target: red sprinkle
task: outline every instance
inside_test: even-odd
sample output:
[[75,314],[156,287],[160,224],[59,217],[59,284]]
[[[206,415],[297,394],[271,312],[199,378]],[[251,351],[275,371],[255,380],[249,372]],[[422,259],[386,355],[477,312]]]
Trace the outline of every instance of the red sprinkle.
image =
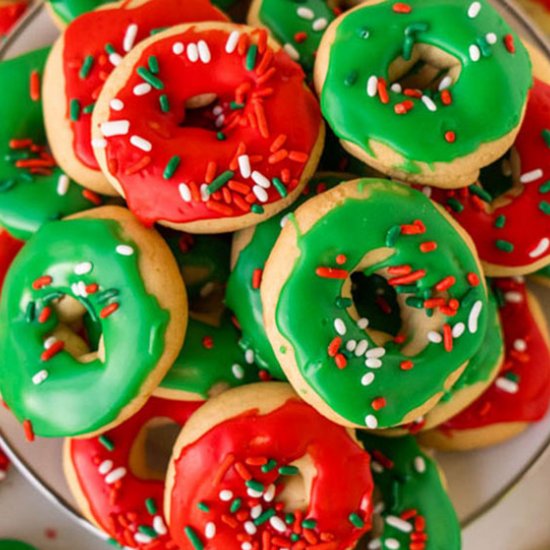
[[402,115],[407,113],[414,108],[414,103],[410,100],[406,100],[400,103],[399,103],[394,106],[394,112],[399,115]]
[[51,284],[53,280],[51,276],[41,276],[32,283],[32,288],[35,290],[39,290],[46,286],[50,285]]
[[50,316],[52,311],[50,307],[46,306],[42,310],[39,315],[38,319],[39,323],[44,323],[48,320]]
[[253,289],[259,289],[260,287],[261,282],[263,273],[263,269],[258,268],[253,271],[252,284]]
[[390,279],[388,279],[388,283],[392,286],[402,285],[406,285],[417,281],[423,278],[426,274],[426,270],[418,270],[406,275],[398,277],[394,277]]
[[24,420],[23,422],[23,426],[25,437],[29,442],[33,442],[35,438],[35,436],[32,424],[30,420]]
[[419,248],[420,248],[421,252],[425,253],[433,251],[437,249],[437,243],[434,241],[427,241],[423,243],[422,242]]
[[454,131],[446,131],[444,135],[446,141],[450,143],[454,143],[456,139],[456,135]]
[[395,13],[406,14],[411,13],[412,11],[412,7],[405,3],[399,2],[394,4],[392,8]]
[[467,279],[470,285],[474,287],[477,287],[480,283],[480,281],[478,275],[472,272],[471,272],[467,275]]
[[423,96],[422,92],[417,89],[407,88],[403,90],[403,94],[408,97],[413,97],[419,99]]
[[205,349],[212,349],[214,346],[214,341],[212,337],[207,335],[208,336],[204,336],[202,340],[202,344]]
[[100,312],[100,318],[104,319],[108,317],[116,311],[118,310],[119,306],[119,304],[115,302],[103,308]]
[[437,291],[443,291],[447,290],[453,286],[456,282],[456,278],[453,276],[447,276],[434,286]]
[[431,298],[425,300],[423,306],[427,309],[434,309],[440,307],[442,307],[446,305],[445,299],[443,298]]
[[303,32],[297,32],[294,36],[294,40],[298,43],[302,43],[306,40],[308,36],[307,33],[302,31]]
[[411,370],[414,366],[413,362],[410,360],[405,360],[401,362],[400,365],[401,370],[405,370],[406,371]]
[[95,294],[99,289],[99,285],[96,283],[90,283],[92,284],[88,284],[85,288],[87,293],[90,294]]
[[449,324],[445,324],[443,327],[443,333],[444,347],[447,352],[451,352],[453,348],[453,341],[452,332],[451,328]]
[[423,234],[426,232],[426,228],[424,224],[421,220],[416,220],[411,224],[405,224],[401,226],[401,233],[404,235],[414,235]]
[[328,347],[328,355],[331,357],[335,357],[337,354],[342,343],[342,338],[338,336],[336,336],[330,343]]
[[346,279],[350,273],[346,270],[340,269],[327,267],[319,267],[316,269],[316,273],[319,277],[337,279]]
[[339,369],[344,369],[347,365],[347,361],[346,357],[343,354],[339,353],[334,357],[336,365]]
[[30,77],[30,87],[29,91],[31,99],[36,102],[40,100],[40,75],[38,71],[32,70]]
[[425,530],[426,522],[424,516],[421,515],[417,515],[415,519],[415,531],[420,532],[421,532]]
[[452,104],[452,96],[449,90],[446,89],[441,92],[441,100],[443,104],[443,105],[447,106]]
[[377,411],[385,407],[386,405],[386,399],[383,397],[379,397],[374,399],[371,403],[373,410]]
[[342,254],[338,254],[336,258],[336,262],[338,265],[342,265],[346,263],[347,259],[346,255]]
[[383,104],[388,104],[389,102],[389,96],[387,90],[387,85],[385,79],[381,78],[379,78],[377,87],[380,100]]
[[65,344],[63,341],[57,340],[47,349],[41,354],[41,361],[47,362],[63,350],[65,346]]
[[101,197],[92,191],[87,189],[86,189],[82,191],[82,193],[83,197],[91,202],[95,205],[101,205],[102,203]]
[[412,272],[412,267],[409,265],[402,265],[398,266],[390,266],[387,271],[388,271],[388,274],[393,275],[406,275]]
[[504,43],[506,48],[509,53],[514,54],[516,50],[515,47],[514,39],[513,35],[509,34],[506,34],[504,38]]
[[400,518],[406,521],[414,517],[419,513],[416,509],[406,509],[408,510],[404,510],[400,515]]

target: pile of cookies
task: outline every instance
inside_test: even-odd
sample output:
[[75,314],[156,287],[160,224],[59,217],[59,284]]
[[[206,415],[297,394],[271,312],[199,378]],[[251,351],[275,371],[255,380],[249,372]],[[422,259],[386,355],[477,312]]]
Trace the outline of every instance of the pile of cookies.
[[503,442],[545,416],[550,404],[550,345],[545,319],[523,276],[534,274],[536,282],[550,282],[550,62],[517,35],[486,0],[370,0],[354,6],[332,0],[255,0],[248,2],[182,0],[51,0],[48,8],[61,33],[54,46],[0,63],[3,100],[0,104],[0,393],[28,437],[65,438],[64,466],[69,485],[84,514],[122,548],[239,550],[460,549],[460,530],[441,472],[425,448],[466,450]]

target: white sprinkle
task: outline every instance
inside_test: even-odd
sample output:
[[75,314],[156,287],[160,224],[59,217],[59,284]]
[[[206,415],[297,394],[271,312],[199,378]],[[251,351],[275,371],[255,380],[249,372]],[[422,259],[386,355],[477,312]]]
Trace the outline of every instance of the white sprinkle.
[[402,91],[402,87],[398,82],[394,83],[390,86],[390,90],[394,92],[395,93],[401,93]]
[[220,490],[219,496],[220,500],[226,502],[230,501],[233,497],[233,492],[229,490],[222,490],[221,492]]
[[277,516],[274,516],[270,518],[270,523],[273,528],[278,531],[282,533],[286,530],[286,525],[282,519]]
[[134,248],[128,245],[120,244],[121,245],[117,245],[116,249],[115,249],[118,254],[125,256],[131,256],[134,252]]
[[521,339],[516,339],[513,344],[514,349],[519,352],[525,352],[527,348],[527,344],[525,340]]
[[241,550],[252,550],[252,544],[249,542],[243,542],[241,545]]
[[545,237],[540,241],[536,248],[529,252],[529,256],[532,258],[535,258],[542,255],[543,254],[550,248],[550,239]]
[[203,40],[198,41],[198,52],[200,59],[204,64],[208,64],[211,60],[211,53],[207,43]]
[[336,318],[334,321],[334,328],[338,334],[342,336],[346,334],[347,329],[345,324],[343,320],[340,318]]
[[44,382],[47,378],[49,374],[47,370],[43,369],[38,372],[32,377],[32,381],[35,385],[39,385]]
[[129,52],[133,47],[137,36],[138,28],[137,24],[130,24],[127,28],[123,41],[123,48],[125,52]]
[[482,310],[483,304],[481,300],[477,300],[473,305],[468,318],[468,329],[472,334],[478,331],[478,322],[479,316]]
[[132,135],[130,138],[130,143],[135,147],[145,152],[149,152],[152,150],[152,146],[151,142],[148,141],[141,137],[136,135]]
[[246,532],[250,535],[252,535],[256,534],[257,530],[256,526],[255,525],[252,521],[246,521],[244,524],[244,528]]
[[137,543],[142,544],[147,544],[151,542],[152,542],[153,538],[150,536],[139,532],[134,534],[134,539]]
[[91,142],[93,148],[98,149],[105,148],[107,145],[107,141],[103,139],[94,138]]
[[482,6],[481,6],[480,2],[476,1],[470,4],[468,11],[468,17],[473,18],[477,17],[480,11]]
[[362,329],[363,330],[367,328],[369,324],[369,323],[368,319],[363,317],[358,320],[357,323],[358,328]]
[[134,95],[138,96],[142,96],[147,94],[152,91],[152,87],[150,84],[146,83],[140,83],[133,88],[133,91]]
[[113,467],[113,462],[110,460],[105,460],[99,465],[98,470],[101,475],[105,475],[110,472]]
[[223,113],[223,109],[221,105],[218,105],[214,107],[212,111],[215,116],[218,116]]
[[251,175],[251,171],[250,160],[248,155],[240,155],[238,158],[239,169],[242,177],[246,179],[250,177]]
[[524,184],[533,182],[543,177],[543,173],[542,169],[536,169],[525,173],[520,176],[520,182]]
[[110,121],[102,123],[100,127],[102,134],[106,137],[110,137],[120,135],[125,135],[129,132],[130,124],[129,120],[118,120],[114,121]]
[[408,522],[396,516],[390,515],[385,518],[385,522],[390,526],[400,531],[405,533],[409,533],[413,531],[413,526]]
[[254,519],[258,518],[261,514],[263,510],[262,505],[259,504],[251,508],[250,513],[251,518]]
[[368,550],[379,550],[381,547],[381,540],[380,538],[376,538],[376,539],[371,540],[368,545]]
[[309,20],[313,20],[315,16],[314,12],[310,8],[304,7],[299,7],[297,10],[297,15],[302,18],[305,19]]
[[117,98],[115,98],[110,101],[110,108],[115,111],[119,111],[123,110],[124,106],[124,102]]
[[431,198],[432,192],[432,188],[429,186],[425,186],[422,188],[422,192],[426,197]]
[[259,498],[262,496],[262,492],[255,490],[251,488],[248,488],[247,491],[248,496],[249,496],[253,498]]
[[385,505],[383,501],[379,501],[374,507],[373,510],[374,514],[380,514],[384,511],[385,507]]
[[419,473],[424,473],[426,470],[426,464],[425,459],[421,456],[416,456],[414,460],[414,466],[415,470]]
[[264,188],[259,186],[260,185],[254,185],[252,189],[253,192],[260,202],[267,202],[268,198],[268,194]]
[[386,352],[385,348],[380,347],[376,347],[369,350],[368,350],[366,354],[367,358],[380,358],[384,356]]
[[460,322],[456,324],[455,324],[452,329],[452,334],[453,338],[458,338],[464,333],[465,327],[464,323]]
[[481,57],[481,53],[479,47],[476,45],[470,45],[469,48],[469,55],[472,61],[477,62]]
[[519,388],[518,384],[512,380],[504,377],[498,377],[495,382],[496,387],[505,392],[512,394],[518,393]]
[[377,95],[378,85],[378,77],[374,75],[370,76],[367,82],[367,95],[370,97],[374,97]]
[[224,124],[225,120],[225,116],[222,114],[216,118],[215,124],[216,128],[221,128]]
[[283,48],[285,51],[291,58],[292,59],[296,61],[300,59],[300,55],[298,51],[296,50],[292,44],[288,43],[287,43],[285,44],[284,44]]
[[352,352],[356,349],[357,345],[357,341],[353,339],[351,339],[347,341],[345,346],[347,351]]
[[365,417],[365,425],[370,429],[376,429],[378,425],[378,421],[376,417],[374,415],[370,414]]
[[265,188],[263,189],[268,189],[271,185],[271,181],[258,171],[254,171],[251,173],[251,177],[254,182],[261,187]]
[[390,550],[397,550],[400,548],[400,544],[398,540],[394,538],[387,538],[384,543],[386,547]]
[[199,189],[201,197],[201,200],[204,202],[208,201],[209,197],[210,197],[210,193],[208,189],[208,185],[205,183],[201,184],[201,185]]
[[442,91],[448,88],[452,85],[453,81],[453,79],[448,75],[446,75],[440,82],[438,88],[439,91]]
[[371,468],[373,472],[380,474],[384,472],[384,467],[379,463],[375,461],[371,461]]
[[158,515],[154,517],[153,522],[153,527],[156,532],[160,535],[164,535],[167,534],[167,529],[164,521],[162,517]]
[[244,370],[242,366],[238,364],[233,364],[231,368],[233,374],[235,378],[240,380],[244,378]]
[[180,42],[175,42],[172,48],[173,53],[176,55],[181,55],[184,51],[184,44]]
[[196,43],[190,43],[187,47],[187,56],[189,60],[193,63],[197,62],[199,58],[199,51]]
[[289,218],[290,214],[286,214],[281,218],[280,223],[280,227],[283,228],[287,222]]
[[58,195],[63,196],[67,193],[69,188],[70,182],[70,180],[67,175],[63,174],[61,175],[60,175],[57,182],[57,186],[56,190]]
[[122,56],[117,53],[113,53],[109,55],[109,60],[112,65],[116,67],[117,66],[121,63],[122,59]]
[[265,502],[270,502],[274,499],[275,495],[275,489],[276,489],[274,484],[270,484],[264,494],[263,498]]
[[365,339],[363,339],[358,342],[356,349],[355,347],[355,355],[359,357],[360,356],[365,354],[368,348],[368,341]]
[[234,52],[237,46],[240,37],[240,33],[237,31],[232,31],[230,34],[226,43],[225,49],[226,53],[230,54]]
[[368,386],[374,381],[375,377],[374,373],[370,372],[367,372],[361,379],[361,384],[364,386]]
[[523,300],[522,294],[518,292],[513,291],[509,291],[504,294],[504,297],[507,302],[514,303],[521,303]]
[[379,368],[382,366],[382,362],[378,359],[374,358],[370,358],[365,361],[365,365],[369,368]]
[[249,364],[253,364],[255,359],[255,355],[253,350],[251,349],[247,349],[245,353],[245,361]]
[[81,262],[74,267],[74,273],[78,275],[83,275],[91,272],[93,268],[93,264],[90,262]]
[[77,282],[79,283],[74,283],[71,285],[71,289],[75,296],[79,296],[86,297],[88,296],[85,283],[82,281]]
[[425,95],[423,95],[421,99],[423,103],[429,111],[434,112],[438,111],[437,110],[437,106],[436,105],[431,98]]
[[485,37],[487,42],[491,45],[492,45],[496,44],[497,40],[497,35],[493,32],[489,32],[491,33],[487,33]]
[[208,522],[205,527],[204,534],[207,539],[211,539],[215,537],[216,533],[216,525],[212,522]]
[[430,331],[427,336],[429,341],[433,343],[437,344],[441,343],[443,339],[441,334],[438,334],[440,333],[434,331]]
[[121,479],[125,476],[127,472],[126,468],[122,467],[120,467],[116,469],[111,471],[105,478],[105,482],[108,484],[113,484],[117,481]]
[[328,23],[328,22],[326,18],[319,18],[314,21],[314,22],[312,26],[313,30],[318,32],[323,30],[327,27]]
[[525,277],[523,276],[515,276],[511,278],[518,283],[524,283],[525,281]]

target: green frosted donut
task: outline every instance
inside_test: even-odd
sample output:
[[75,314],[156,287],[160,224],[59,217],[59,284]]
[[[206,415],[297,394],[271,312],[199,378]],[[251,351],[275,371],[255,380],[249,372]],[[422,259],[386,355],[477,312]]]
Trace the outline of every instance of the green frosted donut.
[[434,460],[424,453],[412,436],[393,438],[387,438],[368,435],[363,431],[357,431],[357,437],[372,457],[371,468],[375,485],[381,497],[381,501],[375,509],[382,521],[382,526],[378,528],[375,520],[371,541],[366,547],[370,550],[380,549],[415,548],[426,550],[461,550],[461,532],[458,518],[444,486],[440,472]]
[[[91,433],[119,419],[122,411],[142,395],[143,388],[164,354],[170,311],[161,308],[156,297],[148,293],[140,267],[140,248],[127,237],[120,222],[112,219],[82,218],[48,223],[28,241],[13,263],[5,282],[0,309],[0,390],[3,398],[18,419],[23,422],[27,433],[48,437],[71,436]],[[64,341],[52,335],[59,324],[58,308],[59,300],[68,296],[74,298],[83,306],[94,322],[100,323],[103,337],[98,353],[79,361],[64,349]]]
[[[290,216],[268,259],[263,275],[261,293],[266,331],[280,364],[300,395],[333,420],[358,427],[384,428],[410,422],[434,406],[461,373],[464,366],[482,344],[487,320],[487,294],[482,279],[480,266],[471,242],[462,230],[421,192],[392,181],[363,179],[344,183],[311,199]],[[368,319],[358,317],[350,308],[349,279],[356,271],[368,276],[375,273],[384,276],[398,294],[402,323],[399,335],[392,339],[374,337],[368,326]]]
[[3,99],[0,103],[0,193],[0,225],[17,238],[26,240],[44,223],[93,207],[101,202],[99,196],[81,187],[69,179],[57,166],[47,148],[40,95],[40,80],[49,50],[48,48],[29,53],[17,58],[0,63],[0,82],[5,83],[1,92]]

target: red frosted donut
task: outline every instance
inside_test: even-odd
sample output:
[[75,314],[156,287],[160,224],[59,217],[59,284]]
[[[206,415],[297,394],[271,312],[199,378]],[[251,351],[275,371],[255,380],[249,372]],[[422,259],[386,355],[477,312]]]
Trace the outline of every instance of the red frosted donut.
[[16,255],[22,247],[24,243],[23,242],[12,237],[7,231],[0,229],[0,296],[5,276],[12,262]]
[[245,386],[228,391],[206,403],[190,420],[178,438],[168,471],[165,504],[166,515],[174,541],[184,550],[203,548],[210,550],[308,549],[327,550],[345,550],[354,547],[359,538],[371,528],[371,503],[372,484],[369,455],[361,449],[349,431],[329,421],[300,399],[287,384],[271,382]]
[[147,427],[157,426],[168,420],[183,426],[194,411],[201,405],[200,401],[185,401],[152,397],[140,411],[124,423],[100,436],[87,439],[66,439],[64,466],[68,484],[86,516],[122,546],[152,550],[168,550],[177,548],[169,535],[164,521],[163,508],[164,479],[159,479],[164,472],[151,472],[146,463],[144,447]]
[[[92,129],[98,162],[111,182],[126,198],[130,209],[145,223],[157,222],[190,232],[223,232],[254,224],[284,208],[298,195],[316,167],[324,140],[324,128],[317,100],[304,83],[304,72],[280,46],[267,37],[266,31],[226,23],[203,23],[195,25],[183,25],[155,36],[136,47],[115,70],[101,94],[95,109]],[[148,93],[135,93],[145,88]]]

